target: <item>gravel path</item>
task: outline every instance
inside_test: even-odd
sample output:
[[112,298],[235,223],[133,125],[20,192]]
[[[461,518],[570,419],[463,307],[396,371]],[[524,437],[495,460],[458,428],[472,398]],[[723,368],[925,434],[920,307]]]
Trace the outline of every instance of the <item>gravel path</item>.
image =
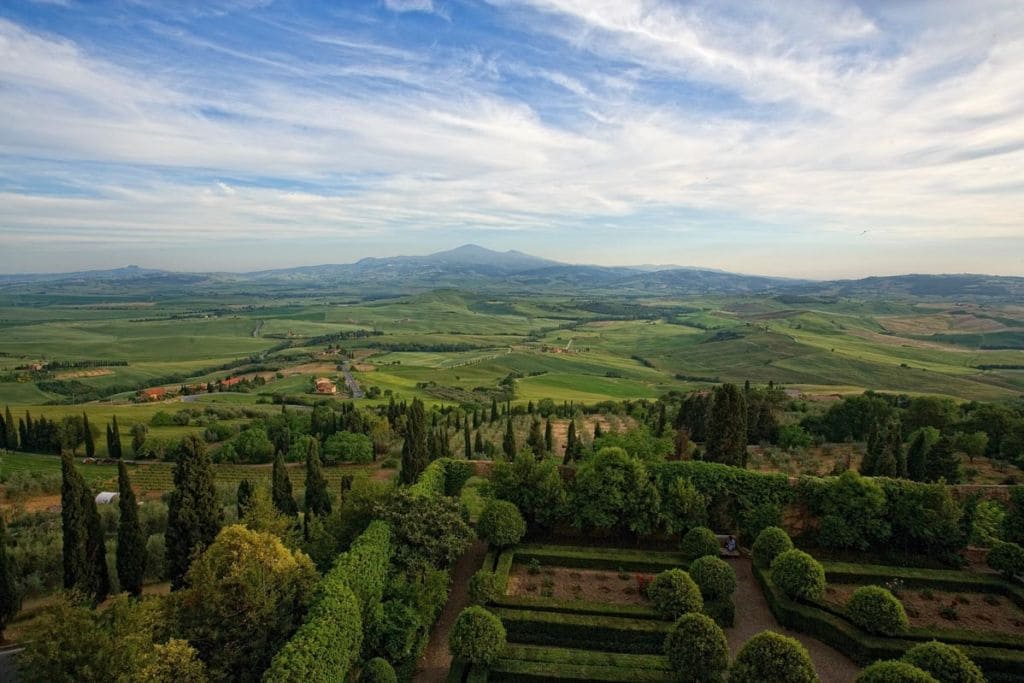
[[736,655],[743,643],[758,632],[768,629],[796,638],[804,644],[811,656],[822,683],[852,683],[860,669],[852,660],[833,648],[812,637],[792,631],[780,626],[770,611],[768,604],[752,572],[750,559],[738,558],[729,561],[737,573],[738,586],[734,598],[736,606],[735,627],[725,630],[732,658]]
[[469,579],[481,567],[487,547],[484,542],[477,540],[457,562],[453,571],[451,593],[438,621],[433,628],[427,648],[420,660],[416,672],[413,677],[413,683],[445,683],[451,664],[451,657],[448,651],[448,635],[451,627],[460,612],[469,605],[468,588]]

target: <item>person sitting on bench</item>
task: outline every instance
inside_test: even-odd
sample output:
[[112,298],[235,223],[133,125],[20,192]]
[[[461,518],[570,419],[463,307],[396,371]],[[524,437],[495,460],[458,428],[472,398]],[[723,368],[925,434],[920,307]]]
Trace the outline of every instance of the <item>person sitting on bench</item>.
[[727,553],[732,554],[737,553],[737,542],[735,536],[729,535],[725,543],[725,549]]

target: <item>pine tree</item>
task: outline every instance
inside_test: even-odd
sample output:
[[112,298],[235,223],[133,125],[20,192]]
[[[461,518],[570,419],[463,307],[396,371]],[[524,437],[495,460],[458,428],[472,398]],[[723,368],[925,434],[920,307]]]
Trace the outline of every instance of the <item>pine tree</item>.
[[112,458],[122,459],[122,449],[120,433],[116,415],[112,417],[111,435],[114,452],[110,453]]
[[746,405],[741,391],[735,384],[724,384],[715,388],[707,417],[705,450],[707,460],[742,467],[746,467],[747,453]]
[[7,554],[7,547],[6,530],[2,515],[0,515],[0,643],[4,640],[3,636],[6,625],[20,612],[21,600],[15,578],[15,570]]
[[292,487],[283,456],[279,450],[274,459],[272,467],[271,498],[275,508],[283,514],[291,516],[297,516],[298,508],[294,499]]
[[473,459],[473,454],[470,429],[470,423],[468,419],[463,424],[464,447],[465,457],[468,460]]
[[509,460],[514,459],[517,449],[513,425],[512,417],[508,416],[506,423],[506,428],[502,444],[504,456]]
[[119,461],[118,466],[119,506],[120,516],[118,526],[116,558],[117,573],[121,589],[136,597],[141,595],[146,562],[146,540],[139,519],[137,502],[130,482],[125,464]]
[[243,519],[254,494],[255,490],[251,481],[247,479],[242,479],[239,483],[236,492],[236,502],[237,520]]
[[927,453],[926,464],[926,480],[932,482],[944,479],[947,484],[958,484],[961,479],[961,463],[960,458],[957,454],[949,437],[942,435]]
[[576,459],[577,439],[575,421],[571,418],[570,420],[567,433],[567,438],[564,457],[563,464],[568,465]]
[[418,399],[414,399],[409,411],[402,451],[402,466],[400,474],[400,482],[404,484],[413,484],[430,462],[428,452],[426,418],[423,403]]
[[545,445],[545,449],[547,453],[554,453],[553,426],[549,416],[546,421],[544,437]]
[[176,590],[185,586],[185,576],[192,559],[212,543],[220,530],[223,514],[218,502],[211,463],[204,444],[196,435],[190,435],[184,439],[178,461],[174,468],[174,487],[169,497],[167,529],[165,533],[167,566],[172,589]]
[[88,420],[87,414],[83,411],[82,420],[83,436],[85,448],[85,454],[87,458],[95,458],[95,443],[90,424]]
[[546,451],[546,446],[542,430],[540,421],[536,419],[531,419],[531,428],[528,436],[527,443],[533,453],[538,459],[542,459]]
[[306,456],[305,503],[305,508],[307,515],[311,514],[321,518],[331,514],[332,507],[326,480],[323,475],[319,453],[318,443],[314,439],[309,445]]
[[475,454],[482,454],[485,448],[482,436],[479,430],[475,432],[474,449]]

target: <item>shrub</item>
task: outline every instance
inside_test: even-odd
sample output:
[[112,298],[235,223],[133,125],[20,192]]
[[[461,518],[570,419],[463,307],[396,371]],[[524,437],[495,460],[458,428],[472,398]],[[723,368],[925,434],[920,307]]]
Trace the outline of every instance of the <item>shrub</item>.
[[899,661],[877,661],[862,671],[855,679],[855,683],[939,683],[928,673],[908,663]]
[[519,542],[526,532],[526,524],[518,509],[512,502],[496,499],[489,499],[480,515],[477,525],[478,535],[492,546],[502,548],[514,545]]
[[506,645],[506,631],[499,618],[482,607],[474,606],[465,609],[461,612],[452,628],[449,638],[449,649],[452,655],[473,664],[486,665],[494,664]]
[[718,557],[712,556],[703,556],[693,561],[689,568],[690,577],[696,582],[705,601],[729,597],[736,589],[737,584],[735,571],[727,562]]
[[914,646],[903,655],[902,660],[933,676],[940,683],[985,683],[985,678],[976,664],[967,657],[959,648],[935,641]]
[[468,591],[471,604],[484,605],[496,599],[500,594],[498,577],[494,572],[483,570],[478,570],[471,578],[468,585]]
[[902,603],[888,590],[879,586],[868,586],[857,587],[845,607],[850,620],[868,632],[886,634],[894,634],[905,630],[909,625],[908,619]]
[[648,586],[648,595],[659,614],[668,619],[677,619],[686,613],[700,612],[703,608],[703,601],[699,588],[690,576],[684,571],[677,569],[671,569],[658,574]]
[[322,449],[323,462],[328,463],[340,462],[369,463],[373,461],[373,449],[372,440],[366,435],[344,431],[333,434],[327,438]]
[[705,527],[695,527],[687,532],[681,540],[680,550],[688,559],[692,560],[709,555],[717,557],[720,551],[720,545],[713,531]]
[[987,563],[989,567],[1003,574],[1007,579],[1011,579],[1016,575],[1024,575],[1024,548],[1013,542],[999,542],[992,547],[987,556]]
[[397,683],[397,676],[393,667],[385,659],[378,657],[369,660],[363,669],[359,679],[360,683]]
[[664,651],[680,681],[687,683],[698,683],[714,681],[720,681],[728,666],[728,648],[725,635],[721,628],[706,615],[693,613],[682,616],[672,627],[664,641]]
[[794,599],[809,600],[818,600],[824,592],[825,586],[825,574],[822,565],[808,554],[802,551],[794,549],[779,554],[772,562],[770,567],[771,579],[787,596]]
[[728,596],[720,599],[705,601],[703,610],[703,614],[713,619],[717,624],[723,628],[730,628],[734,626],[735,618],[735,605],[732,597]]
[[738,653],[729,676],[729,683],[818,683],[819,679],[815,671],[807,650],[795,639],[770,631],[763,631],[750,638],[743,646]]
[[768,527],[759,533],[752,547],[752,558],[755,565],[762,568],[768,568],[777,555],[794,548],[793,544],[787,533],[779,527]]

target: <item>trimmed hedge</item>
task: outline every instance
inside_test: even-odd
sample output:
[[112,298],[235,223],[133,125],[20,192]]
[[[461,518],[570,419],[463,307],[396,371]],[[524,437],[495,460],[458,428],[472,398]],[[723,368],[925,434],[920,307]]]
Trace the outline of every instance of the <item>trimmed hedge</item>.
[[700,612],[703,608],[703,600],[700,590],[689,574],[679,569],[673,569],[661,573],[654,577],[647,589],[648,596],[661,616],[667,619],[677,619],[687,613]]
[[752,560],[755,565],[762,568],[770,567],[772,561],[781,553],[793,549],[794,545],[788,534],[782,529],[778,527],[766,527],[757,537],[752,548]]
[[652,608],[642,605],[620,605],[598,602],[591,602],[572,600],[563,600],[552,598],[520,596],[499,596],[490,603],[495,606],[516,609],[534,610],[544,612],[567,613],[585,615],[600,615],[638,619],[662,620],[661,616]]
[[397,683],[397,676],[393,667],[385,659],[376,657],[369,660],[364,667],[359,678],[359,683]]
[[497,663],[491,667],[488,681],[572,681],[665,682],[674,680],[667,658],[659,655],[634,655],[574,649],[516,645],[509,645]]
[[865,669],[855,678],[855,683],[940,683],[935,678],[926,672],[906,662],[889,660],[876,662]]
[[507,501],[492,498],[485,504],[477,523],[477,530],[480,537],[493,547],[501,548],[514,545],[520,541],[526,532],[526,523],[515,504]]
[[906,631],[909,626],[909,620],[902,604],[890,591],[879,586],[868,585],[857,588],[851,596],[846,606],[846,612],[852,622],[868,632],[892,635]]
[[495,573],[484,569],[475,572],[470,579],[468,585],[468,593],[471,604],[480,605],[485,605],[500,597],[503,591],[500,589],[499,580]]
[[987,563],[990,568],[1001,573],[1005,579],[1012,580],[1017,575],[1024,575],[1024,548],[1013,542],[998,542],[990,550],[987,557]]
[[491,665],[499,658],[506,645],[506,631],[500,619],[494,614],[479,606],[473,606],[464,609],[457,618],[449,634],[449,650],[453,656],[473,664]]
[[525,562],[535,559],[543,565],[553,565],[570,568],[635,571],[644,572],[660,571],[679,567],[688,564],[688,559],[682,553],[658,551],[647,551],[535,544],[525,544],[513,549],[516,561]]
[[794,549],[781,553],[772,561],[770,569],[772,580],[778,586],[791,598],[803,600],[815,600],[820,599],[824,592],[826,583],[824,570],[821,564],[810,555],[802,551]]
[[369,524],[364,532],[353,542],[348,551],[338,556],[330,573],[344,577],[360,602],[364,631],[368,631],[383,596],[393,550],[391,544],[391,529],[385,521],[375,520]]
[[661,654],[664,637],[672,624],[663,621],[598,615],[573,614],[502,608],[498,608],[494,611],[500,616],[506,628],[509,642],[515,643],[601,650],[610,652],[640,654]]
[[985,679],[979,667],[967,657],[960,648],[935,641],[928,643],[924,643],[914,646],[903,655],[902,660],[913,665],[935,677],[941,683],[985,683]]
[[806,649],[798,640],[770,631],[763,631],[750,638],[741,648],[736,657],[729,675],[729,683],[818,683],[819,679]]
[[724,632],[714,621],[702,614],[687,614],[680,618],[672,627],[665,639],[664,650],[679,680],[685,683],[705,683],[720,680],[728,667],[729,659],[728,646]]
[[409,491],[414,495],[431,496],[458,496],[465,482],[473,475],[473,466],[467,462],[456,460],[452,458],[439,458],[428,465],[416,482],[409,487]]
[[695,527],[686,532],[680,543],[680,552],[689,560],[694,560],[706,556],[718,557],[721,547],[717,538],[713,531],[705,527]]
[[733,597],[729,596],[718,600],[705,601],[703,611],[704,614],[711,618],[722,628],[731,628],[735,622],[735,606]]
[[735,592],[737,585],[736,573],[727,562],[716,556],[703,556],[693,561],[689,568],[689,573],[692,579],[696,582],[705,601],[726,599]]

